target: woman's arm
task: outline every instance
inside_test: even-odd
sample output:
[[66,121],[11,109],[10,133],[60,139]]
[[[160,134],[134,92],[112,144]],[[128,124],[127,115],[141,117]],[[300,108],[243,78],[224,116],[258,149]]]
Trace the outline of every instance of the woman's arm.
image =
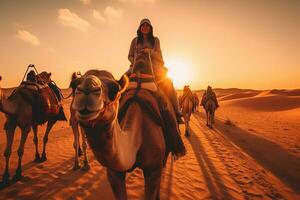
[[151,49],[151,55],[155,60],[159,62],[163,65],[164,65],[164,63],[161,49],[160,44],[160,40],[157,38],[155,38],[155,44],[153,49]]
[[134,61],[135,52],[136,50],[136,38],[134,38],[131,43],[128,56],[128,60],[129,60],[132,65]]

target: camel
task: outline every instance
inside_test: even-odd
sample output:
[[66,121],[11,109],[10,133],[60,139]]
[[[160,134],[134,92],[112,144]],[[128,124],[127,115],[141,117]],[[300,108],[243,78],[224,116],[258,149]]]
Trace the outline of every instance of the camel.
[[180,101],[180,107],[182,111],[183,119],[184,117],[185,129],[185,135],[186,137],[190,136],[190,127],[189,123],[192,112],[193,112],[194,102],[193,94],[190,89],[186,86],[185,86],[183,95],[181,96]]
[[206,112],[206,121],[207,121],[206,125],[210,128],[212,129],[212,125],[214,124],[214,119],[215,111],[219,106],[215,92],[213,91],[211,86],[208,86],[206,91],[204,92],[202,97],[201,104],[204,108]]
[[[89,145],[92,151],[99,163],[106,167],[108,179],[110,183],[114,196],[118,200],[122,200],[127,199],[126,185],[125,180],[126,173],[131,171],[138,167],[143,170],[145,183],[144,194],[144,198],[147,200],[159,199],[159,194],[162,171],[170,151],[176,155],[185,155],[185,148],[179,134],[173,136],[166,140],[168,135],[164,132],[166,126],[161,120],[160,115],[159,105],[157,99],[153,95],[157,95],[158,88],[154,81],[153,70],[148,67],[152,65],[150,57],[147,53],[147,58],[142,56],[142,60],[147,59],[148,62],[141,62],[136,58],[132,73],[130,76],[131,80],[129,83],[127,75],[123,75],[120,80],[116,81],[111,73],[103,70],[90,70],[85,73],[82,78],[82,82],[76,89],[74,101],[72,107],[76,111],[75,116],[84,130]],[[179,142],[174,144],[179,146],[169,150],[172,139]],[[163,106],[170,108],[172,106],[166,102]],[[148,95],[146,99],[141,99],[142,95]],[[154,99],[153,104],[149,103],[148,100],[152,101]],[[174,121],[176,125],[175,112],[174,114]],[[122,99],[119,103],[119,101],[122,94]],[[137,67],[138,71],[134,71]]]
[[212,129],[213,128],[214,120],[214,116],[216,108],[216,104],[213,99],[209,98],[205,103],[204,108],[206,112],[206,121],[207,121],[206,125],[210,128]]
[[104,71],[90,70],[83,77],[83,81],[77,88],[74,100],[73,107],[76,111],[76,117],[85,131],[88,142],[96,158],[103,166],[107,168],[107,175],[116,199],[121,200],[127,199],[125,183],[125,174],[136,167],[140,167],[143,171],[145,180],[145,199],[159,199],[159,192],[163,163],[165,159],[165,145],[162,127],[157,124],[146,112],[143,107],[136,102],[131,103],[123,119],[120,123],[117,118],[118,114],[120,96],[125,90],[129,81],[124,75],[119,81],[115,81],[114,77],[108,72]]
[[72,129],[74,140],[73,146],[75,151],[74,163],[73,170],[76,170],[80,168],[79,159],[82,153],[80,146],[80,136],[81,134],[82,144],[83,154],[84,158],[82,170],[89,170],[90,168],[88,161],[87,153],[86,151],[87,147],[87,143],[86,138],[84,131],[80,125],[79,127],[79,124],[75,117],[75,111],[72,107],[72,105],[74,101],[75,91],[78,85],[80,84],[81,80],[81,73],[79,72],[74,72],[72,75],[70,86],[72,89],[72,97],[73,97],[70,108],[70,125]]
[[[24,152],[24,147],[28,134],[32,127],[34,135],[34,141],[36,152],[34,162],[43,162],[47,160],[46,153],[46,147],[48,139],[49,134],[51,129],[57,120],[63,120],[57,116],[59,115],[44,115],[42,121],[39,119],[35,119],[33,115],[33,108],[31,103],[17,90],[8,98],[4,95],[2,90],[0,86],[0,111],[6,115],[6,119],[5,128],[7,140],[6,146],[4,154],[6,162],[2,183],[4,186],[9,184],[10,179],[9,170],[9,162],[11,153],[15,130],[17,126],[21,129],[21,138],[19,147],[17,151],[19,158],[15,176],[13,178],[14,181],[19,181],[22,177],[22,159]],[[43,149],[41,158],[38,148],[38,138],[37,134],[38,130],[38,126],[44,123],[47,122],[47,126],[43,140]],[[60,117],[64,116],[62,108],[60,108],[61,112],[59,113]],[[50,77],[51,73],[48,73],[49,78]]]

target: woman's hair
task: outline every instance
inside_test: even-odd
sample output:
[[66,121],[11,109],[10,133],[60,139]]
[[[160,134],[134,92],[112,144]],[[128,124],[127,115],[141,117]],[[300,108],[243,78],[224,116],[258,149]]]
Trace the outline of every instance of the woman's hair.
[[[148,40],[150,43],[152,47],[153,48],[155,44],[155,40],[153,34],[153,28],[150,24],[149,27],[150,25],[150,30],[148,34],[147,35]],[[143,44],[144,41],[143,34],[141,31],[141,26],[143,25],[140,25],[137,31],[137,44]]]

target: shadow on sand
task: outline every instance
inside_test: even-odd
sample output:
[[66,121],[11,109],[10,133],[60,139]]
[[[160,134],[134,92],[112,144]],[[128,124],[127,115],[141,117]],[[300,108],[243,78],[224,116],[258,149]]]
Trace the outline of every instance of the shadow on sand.
[[[88,172],[80,170],[75,171],[71,169],[75,158],[71,158],[66,160],[59,164],[54,167],[50,168],[43,173],[31,178],[26,176],[20,181],[16,184],[11,185],[1,191],[2,193],[1,197],[5,197],[5,199],[22,199],[26,200],[38,199],[50,199],[62,190],[71,186],[73,187],[75,182],[80,179]],[[97,182],[101,181],[98,176],[92,176],[92,180],[84,181],[84,184],[81,185],[81,188],[90,188]],[[77,198],[81,196],[84,198],[85,195],[81,194],[82,190],[76,191],[71,194],[66,194],[66,199],[74,199],[71,197]],[[100,168],[97,172],[97,174],[104,174],[104,168]],[[28,191],[25,195],[22,191]],[[35,167],[44,167],[38,165]]]
[[[167,184],[168,187],[166,191],[166,200],[171,200],[172,190],[173,174],[174,162],[172,157],[170,157],[170,162],[169,173],[168,177],[166,177],[165,178],[167,178],[167,182],[166,186]],[[163,177],[164,179],[164,175]]]
[[[219,199],[220,196],[222,196],[222,199],[233,199],[229,193],[221,178],[216,169],[216,168],[205,151],[203,146],[200,140],[196,135],[192,129],[190,132],[190,137],[187,138],[192,147],[193,150],[200,167],[204,177],[206,183],[210,193],[212,195],[211,198],[214,199]],[[222,193],[219,196],[218,193]]]
[[[218,130],[223,134],[229,138],[234,144],[238,146],[249,155],[252,157],[264,167],[269,170],[281,180],[292,188],[296,192],[300,195],[300,158],[293,155],[279,145],[268,140],[250,133],[236,126],[229,126],[225,124],[221,121],[217,119],[216,123],[214,128]],[[205,115],[198,114],[201,118],[205,119]]]

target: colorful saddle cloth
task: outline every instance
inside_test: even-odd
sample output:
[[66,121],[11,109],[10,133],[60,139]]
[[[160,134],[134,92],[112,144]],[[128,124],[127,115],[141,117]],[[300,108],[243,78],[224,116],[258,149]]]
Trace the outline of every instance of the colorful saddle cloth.
[[9,98],[13,98],[17,94],[21,95],[24,100],[26,101],[32,106],[33,118],[35,120],[40,124],[46,122],[49,117],[54,119],[61,120],[66,120],[61,103],[58,99],[57,95],[55,93],[48,85],[49,84],[40,84],[33,82],[29,81],[25,81],[21,83],[21,84],[10,96]]

